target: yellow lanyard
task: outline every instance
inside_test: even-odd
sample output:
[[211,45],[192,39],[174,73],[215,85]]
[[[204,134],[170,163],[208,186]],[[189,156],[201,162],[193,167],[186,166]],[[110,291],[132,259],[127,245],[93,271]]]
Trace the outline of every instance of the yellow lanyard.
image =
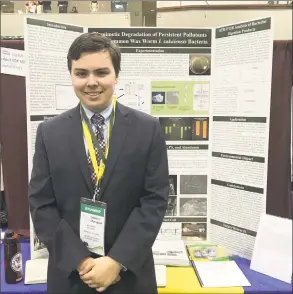
[[[96,185],[99,185],[101,180],[103,177],[105,169],[105,163],[101,157],[101,159],[99,163],[98,163],[92,138],[91,137],[91,133],[87,124],[83,118],[82,123],[83,131],[84,135],[89,151],[90,158],[93,165],[94,171],[96,175]],[[107,159],[109,151],[109,149],[111,134],[115,119],[116,105],[116,100],[114,97],[113,102],[113,109],[108,126],[107,138],[108,138],[107,142],[105,155],[105,159]]]

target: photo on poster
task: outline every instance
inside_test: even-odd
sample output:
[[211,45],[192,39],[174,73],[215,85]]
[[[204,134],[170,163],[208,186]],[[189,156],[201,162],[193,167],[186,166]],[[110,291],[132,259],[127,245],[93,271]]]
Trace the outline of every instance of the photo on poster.
[[177,175],[169,175],[169,195],[175,195],[179,194],[177,192]]
[[209,141],[209,117],[160,117],[159,119],[162,127],[165,134],[165,139],[168,141]]
[[186,241],[192,240],[193,241],[206,241],[207,239],[207,223],[198,223],[190,222],[186,222],[181,224],[182,226],[182,239]]
[[192,80],[184,81],[178,81],[174,80],[170,81],[161,81],[151,81],[151,115],[174,115],[178,116],[183,115],[209,115],[210,90],[210,81],[196,81]]
[[209,54],[189,54],[189,75],[211,75],[211,55]]
[[178,105],[179,103],[179,92],[177,91],[168,91],[166,94],[166,104],[173,105]]
[[207,216],[207,198],[180,198],[179,205],[180,203],[180,216]]
[[190,194],[207,194],[207,184],[208,186],[207,179],[207,175],[180,175],[180,194],[185,194],[189,195]]
[[177,196],[169,196],[168,198],[167,205],[167,209],[165,215],[167,217],[173,216],[177,216]]
[[165,92],[152,92],[152,104],[164,104],[166,103],[165,98]]

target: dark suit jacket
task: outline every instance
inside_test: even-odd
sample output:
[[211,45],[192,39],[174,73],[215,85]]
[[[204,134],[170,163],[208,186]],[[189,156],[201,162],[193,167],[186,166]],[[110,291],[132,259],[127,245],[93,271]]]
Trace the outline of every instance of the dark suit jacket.
[[[167,154],[163,132],[158,120],[150,116],[117,103],[116,117],[111,139],[109,154],[104,177],[101,187],[102,201],[107,202],[107,213],[105,235],[105,244],[106,254],[125,266],[128,270],[121,273],[121,280],[116,284],[109,287],[106,293],[157,293],[157,288],[154,269],[154,263],[151,249],[161,225],[166,209],[169,188]],[[91,254],[79,238],[80,197],[92,198],[93,191],[83,138],[80,115],[79,106],[40,124],[37,131],[33,168],[29,188],[29,201],[32,219],[37,236],[47,246],[49,253],[48,276],[48,293],[98,293],[89,288],[80,280],[76,269],[80,262]]]

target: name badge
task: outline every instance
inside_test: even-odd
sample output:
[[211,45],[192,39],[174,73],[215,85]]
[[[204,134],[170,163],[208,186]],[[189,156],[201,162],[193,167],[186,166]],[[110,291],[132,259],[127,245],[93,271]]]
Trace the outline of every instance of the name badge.
[[81,239],[91,252],[99,255],[104,256],[105,254],[105,248],[104,244],[105,236],[105,230],[106,210],[107,206],[106,203],[98,201],[93,201],[89,199],[83,198],[81,199],[80,216],[80,237]]

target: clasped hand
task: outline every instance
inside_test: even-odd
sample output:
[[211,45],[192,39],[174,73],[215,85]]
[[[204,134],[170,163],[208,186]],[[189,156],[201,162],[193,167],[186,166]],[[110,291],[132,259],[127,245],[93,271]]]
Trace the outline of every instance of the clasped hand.
[[88,285],[89,287],[94,288],[99,292],[103,292],[112,284],[117,283],[120,279],[120,274],[121,268],[120,264],[111,258],[106,256],[107,257],[102,257],[95,259],[89,257],[83,260],[78,269],[80,277],[84,283]]

